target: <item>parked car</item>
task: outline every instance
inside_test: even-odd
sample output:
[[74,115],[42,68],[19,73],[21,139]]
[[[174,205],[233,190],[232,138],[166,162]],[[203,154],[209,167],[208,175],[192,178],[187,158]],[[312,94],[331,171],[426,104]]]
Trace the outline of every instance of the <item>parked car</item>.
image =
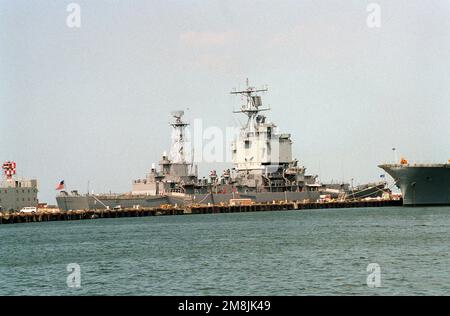
[[21,213],[35,213],[37,212],[37,208],[35,207],[25,207],[21,209],[20,212]]

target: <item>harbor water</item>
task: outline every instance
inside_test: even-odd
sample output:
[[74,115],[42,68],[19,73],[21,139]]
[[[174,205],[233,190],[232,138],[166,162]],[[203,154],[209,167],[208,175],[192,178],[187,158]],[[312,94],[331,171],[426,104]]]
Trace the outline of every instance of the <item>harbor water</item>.
[[[0,295],[441,295],[450,294],[450,207],[418,208],[387,207],[383,208],[287,211],[270,212],[108,219],[80,221],[33,223],[0,226]],[[381,287],[369,287],[366,280],[372,272],[366,270],[370,263],[378,264],[380,272]],[[80,268],[79,285],[70,282],[74,265]]]

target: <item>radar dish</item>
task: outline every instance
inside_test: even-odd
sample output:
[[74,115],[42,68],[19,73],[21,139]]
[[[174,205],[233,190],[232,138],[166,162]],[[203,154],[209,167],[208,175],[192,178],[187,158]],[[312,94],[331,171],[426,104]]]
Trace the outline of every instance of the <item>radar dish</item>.
[[171,114],[172,116],[178,119],[179,119],[184,115],[184,111],[173,111]]

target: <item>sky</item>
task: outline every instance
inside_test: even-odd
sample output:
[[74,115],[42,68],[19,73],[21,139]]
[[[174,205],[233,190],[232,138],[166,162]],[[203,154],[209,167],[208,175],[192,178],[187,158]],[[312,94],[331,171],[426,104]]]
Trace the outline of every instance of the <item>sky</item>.
[[[373,1],[355,0],[271,1],[213,0],[123,1],[47,1],[0,0],[0,161],[17,161],[19,177],[38,178],[40,185],[39,199],[54,205],[57,183],[64,179],[68,190],[86,191],[88,187],[96,192],[129,192],[133,179],[142,177],[170,146],[170,113],[175,110],[185,110],[188,122],[201,118],[204,126],[224,128],[245,122],[241,114],[232,114],[240,105],[240,99],[229,94],[232,89],[244,86],[247,77],[254,86],[268,85],[269,91],[263,95],[263,102],[271,107],[268,118],[279,126],[280,131],[292,134],[294,155],[310,174],[318,174],[321,181],[348,181],[354,178],[355,184],[376,181],[382,172],[376,165],[394,160],[392,149],[412,162],[446,162],[450,157],[450,1],[401,0]],[[80,27],[69,27],[67,6],[72,2],[80,6]],[[380,27],[368,27],[369,3],[375,3],[380,10]],[[226,163],[199,163],[200,173],[232,166]]]

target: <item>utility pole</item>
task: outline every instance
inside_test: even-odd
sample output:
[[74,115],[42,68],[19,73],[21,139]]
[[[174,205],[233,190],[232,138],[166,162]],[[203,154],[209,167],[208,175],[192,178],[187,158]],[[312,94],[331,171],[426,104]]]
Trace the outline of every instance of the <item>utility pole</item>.
[[394,148],[396,147],[392,148],[394,160],[394,164],[398,163],[397,152],[396,153],[396,148]]

